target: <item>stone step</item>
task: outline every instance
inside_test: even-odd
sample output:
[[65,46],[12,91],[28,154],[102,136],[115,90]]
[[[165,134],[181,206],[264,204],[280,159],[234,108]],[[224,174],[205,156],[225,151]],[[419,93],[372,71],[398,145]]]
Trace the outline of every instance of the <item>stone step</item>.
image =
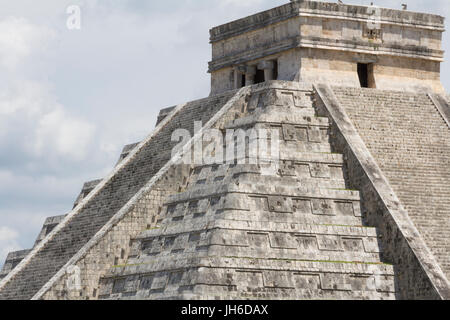
[[[224,286],[220,287],[204,286],[198,286],[194,289],[199,294],[187,294],[167,293],[164,299],[182,299],[187,301],[192,300],[204,300],[211,299],[212,295],[207,293],[215,293],[214,300],[256,300],[260,299],[267,300],[350,300],[397,300],[396,293],[387,292],[369,291],[371,292],[354,290],[350,291],[311,289],[299,289],[291,290],[271,288],[267,290],[259,292],[250,292],[240,291],[231,293],[229,287]],[[144,299],[151,296],[149,292],[140,292],[141,295],[132,297],[132,299]]]
[[[344,263],[380,263],[380,253],[373,253],[361,251],[354,252],[350,251],[335,251],[323,249],[307,251],[299,248],[295,249],[267,248],[217,245],[191,246],[180,249],[172,249],[168,247],[159,248],[154,246],[145,246],[145,250],[139,253],[139,255],[130,257],[126,264],[135,265],[150,263],[156,259],[170,256],[175,259],[184,258],[190,258],[204,256],[226,256],[247,259],[278,259],[290,261],[296,260],[301,261],[320,261],[329,262],[338,261]],[[329,237],[328,241],[336,241]],[[176,244],[173,248],[180,248]]]
[[[229,256],[245,258],[257,258],[278,259],[291,260],[295,259],[305,261],[331,261],[354,262],[379,263],[381,258],[379,253],[368,253],[360,250],[356,252],[339,250],[335,251],[325,249],[310,251],[303,251],[303,248],[293,249],[271,248],[238,247],[234,246],[213,245],[208,248],[208,255],[213,255],[224,254]],[[328,236],[327,241],[333,242],[340,241]],[[308,241],[310,237],[302,237]]]
[[[392,265],[379,263],[350,262],[340,261],[322,261],[318,260],[314,261],[289,259],[271,259],[243,257],[222,257],[206,256],[202,257],[185,254],[176,259],[169,256],[164,256],[158,257],[158,263],[153,258],[141,263],[115,266],[103,277],[107,279],[116,279],[127,278],[130,280],[137,275],[143,275],[140,277],[145,277],[145,275],[154,274],[161,276],[167,276],[174,272],[180,272],[180,270],[199,269],[208,269],[206,268],[239,270],[241,272],[261,273],[265,272],[270,273],[277,271],[281,273],[323,273],[349,275],[392,277],[395,273]],[[198,276],[192,274],[192,272],[186,271],[183,272],[186,279],[193,283],[199,283]]]
[[[231,193],[226,195],[216,194],[212,194],[206,197],[203,195],[195,201],[195,196],[200,196],[200,193],[191,197],[181,194],[178,198],[174,195],[168,206],[161,213],[166,219],[165,224],[182,220],[201,218],[206,215],[213,217],[219,214],[223,214],[232,219],[241,220],[245,220],[258,219],[262,220],[271,219],[278,219],[275,221],[282,221],[298,219],[304,223],[317,224],[362,225],[360,203],[357,196],[345,199],[337,196],[328,198],[321,197],[317,198],[309,197],[304,197],[270,196],[254,194],[250,195],[241,193]],[[183,202],[181,197],[186,198]]]
[[230,121],[225,127],[227,129],[235,129],[243,127],[251,127],[260,124],[282,125],[282,124],[295,126],[296,127],[329,127],[329,119],[325,117],[319,117],[315,116],[315,109],[313,108],[304,109],[292,108],[282,108],[270,106],[264,109],[264,111]]
[[[273,184],[284,183],[284,185],[289,186],[295,187],[300,186],[307,186],[311,188],[322,189],[346,189],[346,184],[342,172],[337,171],[328,175],[330,176],[316,177],[281,176],[265,176],[263,180],[264,182]],[[250,174],[240,174],[239,179],[240,183],[251,183],[258,179],[259,176],[255,174]],[[339,172],[342,176],[338,176]]]
[[[267,232],[305,234],[330,234],[342,237],[364,237],[377,238],[376,229],[371,227],[338,225],[304,224],[303,223],[248,220],[234,220],[227,217],[217,217],[214,219],[211,218],[200,221],[188,220],[182,223],[165,225],[160,227],[143,231],[134,241],[144,241],[150,238],[156,237],[164,235],[169,237],[174,235],[178,235],[184,233],[197,233],[203,231],[218,229],[231,230],[247,232],[256,231]],[[380,252],[373,249],[369,252]]]
[[157,228],[164,227],[182,222],[188,224],[190,220],[194,223],[198,223],[199,219],[203,220],[208,219],[208,221],[217,218],[239,221],[244,223],[248,221],[273,222],[284,223],[299,223],[307,225],[343,226],[360,227],[364,225],[363,217],[357,216],[357,210],[348,208],[348,211],[342,211],[347,215],[341,214],[329,215],[307,213],[298,211],[292,213],[288,212],[273,212],[257,210],[248,211],[236,210],[230,210],[208,211],[205,213],[188,213],[184,215],[167,215],[163,214],[160,218]]
[[[320,163],[338,166],[342,167],[343,163],[343,158],[342,154],[332,153],[316,153],[300,152],[292,148],[292,152],[287,152],[280,155],[279,162],[282,163],[288,162],[290,164],[294,162],[293,164],[308,163]],[[206,177],[213,175],[225,176],[229,171],[233,174],[243,172],[260,172],[258,164],[253,164],[249,163],[250,160],[254,161],[254,159],[249,159],[246,163],[238,164],[230,163],[216,164],[210,164],[194,165],[194,170],[193,174],[197,175],[201,173]]]
[[[359,191],[340,189],[319,189],[296,185],[292,186],[275,186],[267,185],[261,182],[249,183],[239,182],[232,184],[226,184],[218,183],[213,186],[206,186],[200,185],[191,186],[187,191],[175,194],[169,197],[165,205],[178,205],[180,202],[183,209],[185,203],[189,203],[189,209],[195,207],[204,210],[212,205],[219,209],[229,209],[250,210],[249,197],[263,197],[272,202],[269,206],[270,211],[289,212],[293,212],[295,206],[297,210],[304,207],[303,198],[305,201],[314,200],[313,208],[319,210],[319,204],[333,201],[336,202],[360,202],[360,196]],[[329,211],[326,206],[321,206],[325,211]],[[274,201],[281,202],[280,204],[273,204]],[[295,202],[302,202],[302,203],[296,206]],[[217,197],[221,198],[219,202],[216,202]],[[289,211],[280,210],[282,207]],[[271,205],[275,209],[270,209]]]
[[[155,259],[165,256],[170,256],[177,258],[197,255],[199,251],[204,251],[204,256],[214,256],[221,255],[246,258],[294,260],[307,261],[332,261],[370,263],[380,263],[380,253],[372,252],[366,252],[362,245],[362,240],[357,238],[343,238],[328,236],[298,236],[298,241],[303,241],[300,245],[304,245],[304,247],[292,248],[288,249],[284,248],[242,246],[234,245],[225,245],[211,244],[199,246],[193,244],[186,247],[176,244],[172,244],[168,245],[158,239],[154,239],[151,245],[146,242],[144,244],[145,249],[135,256],[130,256],[127,264],[131,265],[136,264],[150,262]],[[321,248],[305,249],[306,246],[312,247],[313,241],[317,241],[322,244]],[[253,238],[260,236],[264,236],[260,233],[253,233]],[[346,249],[337,248],[342,246],[339,241],[346,245]],[[355,251],[351,251],[351,245],[356,244]],[[333,242],[333,246],[329,245]]]
[[369,291],[371,292],[354,290],[350,291],[329,290],[315,289],[306,289],[296,288],[295,290],[282,288],[278,289],[274,288],[262,289],[258,291],[248,291],[229,292],[232,287],[226,286],[217,286],[199,285],[191,290],[198,293],[196,294],[186,290],[173,289],[163,293],[160,292],[153,294],[151,290],[140,290],[136,292],[114,294],[102,296],[100,300],[178,300],[190,301],[201,300],[217,300],[256,300],[260,299],[267,300],[397,300],[396,293],[387,292]]
[[318,189],[346,189],[346,184],[341,169],[333,167],[330,169],[327,164],[324,167],[320,166],[302,166],[296,170],[292,170],[292,167],[285,169],[285,167],[280,168],[282,176],[277,175],[273,176],[263,176],[259,173],[237,173],[232,175],[222,176],[204,176],[202,175],[191,178],[192,182],[188,183],[186,187],[209,187],[214,188],[219,183],[227,184],[238,183],[252,183],[256,181],[264,181],[264,183],[279,184],[281,183],[292,188],[301,187],[306,187]]
[[309,140],[308,142],[295,140],[291,141],[284,141],[286,142],[281,141],[279,148],[281,154],[289,154],[289,150],[295,149],[297,152],[314,153],[332,153],[332,149],[326,138],[320,138],[320,141],[312,143]]
[[[249,179],[253,176],[258,177],[262,174],[274,179],[280,177],[288,181],[295,178],[313,183],[318,181],[323,182],[326,180],[334,180],[341,186],[344,184],[343,165],[340,161],[342,157],[332,154],[324,154],[322,161],[316,162],[316,158],[320,158],[322,154],[306,154],[302,160],[284,160],[269,162],[262,162],[258,164],[215,165],[203,166],[197,166],[193,171],[189,179],[189,185],[204,184],[211,184],[219,182],[234,180]],[[247,159],[246,162],[253,162],[253,159]],[[272,176],[268,176],[269,172]]]
[[[189,288],[191,293],[193,286],[204,285],[212,287],[221,287],[226,286],[233,291],[243,293],[249,290],[263,292],[267,290],[271,291],[283,289],[291,290],[300,289],[323,290],[329,292],[349,292],[362,290],[367,293],[376,292],[395,293],[395,286],[393,266],[382,264],[354,263],[347,263],[336,261],[310,261],[239,258],[233,257],[179,258],[174,260],[169,257],[160,257],[160,263],[147,263],[114,268],[101,280],[102,284],[100,294],[101,298],[113,298],[123,294],[130,296],[140,294],[149,294],[175,291],[182,292],[184,288]],[[188,269],[182,266],[190,265]]]
[[134,263],[146,256],[152,257],[156,254],[194,253],[199,249],[208,251],[208,255],[215,251],[223,253],[229,251],[237,256],[250,257],[281,258],[311,260],[330,260],[380,262],[380,249],[375,228],[340,226],[306,225],[291,223],[283,223],[225,220],[215,220],[209,219],[202,221],[186,221],[182,223],[167,225],[161,228],[145,231],[138,238],[134,239],[130,253],[130,263]]
[[[269,129],[279,131],[277,135],[270,134],[270,138],[260,137],[256,135],[247,139],[245,143],[239,142],[228,146],[225,141],[225,146],[230,150],[235,150],[231,159],[227,159],[227,149],[223,149],[222,157],[220,160],[224,159],[228,161],[233,159],[240,160],[249,157],[257,157],[278,160],[281,158],[290,156],[290,150],[294,150],[298,153],[321,153],[323,154],[332,153],[328,135],[328,129],[307,130],[305,129],[298,132],[294,130],[289,131],[280,127],[271,128]],[[271,147],[273,139],[276,139],[276,146],[280,153],[275,154],[271,153]],[[265,148],[266,152],[259,151],[261,148]],[[235,152],[239,149],[239,153]]]

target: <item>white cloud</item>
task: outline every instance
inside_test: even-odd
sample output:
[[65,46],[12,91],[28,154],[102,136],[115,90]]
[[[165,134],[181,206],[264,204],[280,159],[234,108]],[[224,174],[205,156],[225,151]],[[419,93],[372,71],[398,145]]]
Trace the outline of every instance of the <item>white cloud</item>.
[[43,115],[39,120],[36,130],[36,139],[34,143],[34,149],[37,154],[41,155],[46,148],[57,151],[60,155],[70,157],[77,160],[85,159],[87,154],[87,148],[93,135],[94,127],[90,124],[81,120],[69,118],[62,108],[56,106],[51,112]]
[[66,157],[73,161],[85,160],[94,131],[94,126],[86,121],[72,117],[56,99],[47,85],[26,80],[13,82],[8,88],[0,88],[0,155],[4,146],[14,144],[15,150],[36,158],[45,157],[49,158],[56,157]]
[[0,227],[0,242],[11,241],[17,238],[18,234],[17,232],[7,227]]
[[46,75],[39,75],[32,79],[27,69],[29,60],[39,61],[42,54],[46,53],[49,46],[54,45],[57,33],[48,27],[31,23],[26,18],[8,17],[0,21],[0,72],[4,71],[3,80],[0,76],[0,156],[7,156],[1,152],[6,145],[14,145],[16,153],[22,153],[34,157],[66,157],[73,161],[84,159],[87,154],[87,149],[95,128],[89,123],[71,116],[67,110],[58,101],[52,90],[52,86],[44,80]]
[[24,18],[13,17],[9,17],[0,22],[0,66],[1,66],[7,69],[13,69],[36,50],[44,50],[50,41],[55,37],[55,33],[50,28],[43,26],[34,25]]

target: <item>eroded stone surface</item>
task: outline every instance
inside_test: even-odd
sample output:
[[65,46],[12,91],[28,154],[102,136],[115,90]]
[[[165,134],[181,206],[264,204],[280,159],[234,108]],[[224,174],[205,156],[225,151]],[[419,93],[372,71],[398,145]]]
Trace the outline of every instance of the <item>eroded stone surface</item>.
[[[161,110],[155,131],[141,143],[125,146],[114,171],[104,179],[85,183],[70,215],[48,218],[33,250],[10,254],[0,277],[0,299],[368,299],[450,299],[449,270],[450,228],[448,222],[450,166],[449,103],[439,79],[442,59],[441,36],[444,29],[443,16],[385,9],[374,13],[370,7],[304,0],[297,1],[211,29],[212,59],[210,66],[212,89],[208,98]],[[269,158],[271,165],[252,162],[250,153],[240,157],[247,163],[177,164],[171,154],[176,144],[171,138],[175,129],[185,129],[193,136],[195,121],[201,121],[200,129],[241,130],[268,129],[280,136],[279,159]],[[316,86],[319,81],[338,87]],[[260,139],[250,135],[248,144]],[[372,25],[375,13],[380,24]],[[189,143],[200,143],[195,136]]]

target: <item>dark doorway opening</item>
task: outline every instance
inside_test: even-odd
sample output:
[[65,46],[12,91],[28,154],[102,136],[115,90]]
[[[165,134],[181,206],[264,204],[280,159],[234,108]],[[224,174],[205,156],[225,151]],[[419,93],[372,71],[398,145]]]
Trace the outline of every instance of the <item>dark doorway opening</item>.
[[241,87],[245,87],[246,83],[246,78],[245,74],[242,74],[241,77]]
[[274,60],[273,63],[274,63],[273,78],[275,80],[279,79],[278,78],[278,60]]
[[357,70],[360,83],[361,87],[364,88],[368,88],[369,86],[369,66],[368,64],[358,63]]
[[256,84],[264,82],[265,80],[264,70],[257,69],[254,80],[255,85]]

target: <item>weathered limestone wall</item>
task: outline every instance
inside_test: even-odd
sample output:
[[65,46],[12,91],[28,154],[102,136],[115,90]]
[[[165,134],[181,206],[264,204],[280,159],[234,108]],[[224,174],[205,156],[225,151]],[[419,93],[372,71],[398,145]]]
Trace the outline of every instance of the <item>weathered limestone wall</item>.
[[436,92],[440,93],[445,92],[440,81],[440,63],[435,61],[420,60],[411,58],[403,58],[392,56],[376,56],[361,54],[356,55],[343,51],[336,51],[317,49],[302,49],[300,79],[301,81],[317,83],[331,83],[335,85],[353,87],[360,87],[360,83],[357,72],[357,62],[374,62],[374,72],[375,88],[385,90],[401,90],[413,92]]
[[226,67],[226,68],[221,69],[216,72],[215,73],[214,77],[211,77],[211,88],[215,88],[211,91],[211,95],[214,95],[220,92],[223,92],[234,89],[234,68],[230,67]]
[[374,70],[375,84],[377,89],[386,90],[402,90],[412,92],[434,92],[442,94],[445,90],[440,80],[440,62],[423,60],[408,58],[402,58],[386,56],[383,57],[379,57],[378,61],[374,66]]
[[352,55],[346,52],[315,49],[300,49],[302,53],[301,56],[301,69],[299,77],[301,81],[316,83],[332,83],[349,86],[360,86],[360,84],[357,72],[357,65]]

